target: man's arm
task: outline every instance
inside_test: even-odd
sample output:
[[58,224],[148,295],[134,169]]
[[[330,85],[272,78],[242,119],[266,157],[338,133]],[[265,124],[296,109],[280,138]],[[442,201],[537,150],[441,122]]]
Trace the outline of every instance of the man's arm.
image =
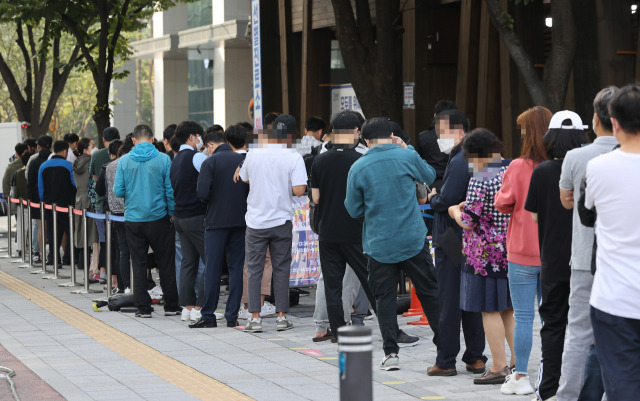
[[9,198],[10,188],[10,180],[11,182],[10,171],[8,167],[5,171],[3,178],[2,186],[3,196],[6,200],[7,199]]
[[299,197],[303,195],[305,191],[308,178],[306,168],[302,156],[298,153],[296,153],[293,167],[290,178],[292,185],[292,190],[294,195]]
[[538,214],[533,212],[531,212],[531,216],[534,223],[538,223]]
[[563,207],[568,210],[573,209],[574,205],[574,191],[572,190],[568,190],[561,188],[560,189],[560,199]]
[[450,170],[448,178],[441,189],[441,193],[430,194],[429,197],[430,204],[434,212],[448,212],[448,208],[458,203],[466,198],[466,193],[470,177],[465,162],[463,165],[464,159],[454,165],[449,166]]
[[209,161],[201,165],[200,173],[198,177],[197,184],[197,195],[200,200],[206,203],[210,198],[211,187],[213,182],[213,167]]
[[38,176],[37,181],[38,193],[41,201],[43,199],[44,187],[43,189],[44,183],[42,175],[44,169],[43,168],[44,162],[43,165],[41,165],[38,171]]
[[171,160],[167,155],[166,159],[164,177],[164,183],[165,197],[167,204],[168,216],[174,216],[175,202],[173,188],[171,184],[170,176]]
[[415,166],[416,172],[416,181],[423,183],[427,185],[431,185],[435,181],[436,175],[435,169],[419,156],[417,152],[412,152],[412,154],[414,159],[413,166]]
[[312,199],[315,204],[319,204],[320,192],[319,188],[311,188],[312,190]]
[[350,170],[348,176],[346,197],[344,203],[346,209],[350,216],[354,218],[359,218],[364,216],[365,207],[364,202],[364,198],[361,189],[357,185],[357,174],[352,174],[354,170]]
[[306,189],[306,185],[298,185],[292,187],[292,191],[293,195],[298,197],[303,196]]
[[574,157],[575,153],[568,152],[562,165],[561,174],[559,182],[560,194],[560,198],[562,206],[566,209],[572,209],[574,206],[573,189],[573,182],[575,166]]

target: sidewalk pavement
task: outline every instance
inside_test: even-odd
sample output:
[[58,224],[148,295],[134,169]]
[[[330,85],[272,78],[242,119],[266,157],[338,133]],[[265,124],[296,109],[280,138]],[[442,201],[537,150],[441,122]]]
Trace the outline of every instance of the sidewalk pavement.
[[[42,386],[48,394],[37,399],[57,399],[55,393],[68,400],[193,400],[197,399],[316,400],[339,400],[339,388],[337,344],[311,342],[315,330],[312,318],[316,290],[300,300],[300,305],[292,308],[289,316],[294,325],[292,330],[281,332],[275,331],[275,317],[262,319],[265,332],[253,334],[227,327],[222,320],[219,328],[191,330],[178,316],[165,317],[157,305],[152,319],[139,319],[130,314],[109,311],[93,312],[91,299],[107,297],[105,293],[84,295],[70,294],[71,289],[57,286],[69,279],[43,280],[41,275],[36,275],[5,258],[0,261],[0,344],[43,381]],[[400,370],[392,372],[377,370],[383,356],[381,339],[375,318],[365,324],[373,330],[373,358],[374,400],[530,400],[533,396],[506,396],[501,394],[499,385],[474,385],[472,379],[476,376],[466,372],[464,363],[457,361],[458,376],[442,378],[426,376],[426,369],[435,362],[436,352],[428,326],[410,326],[405,323],[418,319],[398,317],[399,325],[406,333],[421,337],[418,346],[400,350]],[[529,366],[530,379],[536,378],[540,352],[539,319],[534,327],[534,344]],[[0,227],[0,247],[6,247],[6,219]],[[0,399],[11,399],[10,393],[5,393],[8,384],[0,383]],[[18,394],[25,392],[24,383],[19,383],[18,373],[16,379]],[[491,365],[490,349],[487,345],[485,352]],[[69,275],[69,267],[65,267],[60,274]],[[224,309],[225,296],[218,308]],[[34,399],[24,395],[23,400]]]

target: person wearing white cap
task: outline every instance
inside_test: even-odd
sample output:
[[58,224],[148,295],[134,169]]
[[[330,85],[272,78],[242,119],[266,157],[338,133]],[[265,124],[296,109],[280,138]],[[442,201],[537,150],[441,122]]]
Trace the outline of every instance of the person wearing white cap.
[[[583,389],[586,358],[593,343],[593,333],[591,325],[589,299],[593,282],[593,276],[591,272],[592,252],[594,237],[594,229],[581,224],[578,211],[573,205],[578,203],[580,193],[579,189],[585,176],[587,164],[590,160],[604,153],[611,152],[619,143],[613,135],[611,121],[608,109],[608,105],[619,88],[612,86],[601,90],[594,99],[593,129],[597,137],[593,144],[572,150],[566,154],[559,183],[561,202],[566,209],[573,210],[573,221],[571,255],[571,269],[568,324],[569,332],[566,337],[563,355],[560,384],[557,395],[559,401],[576,401],[582,392],[598,392],[598,390]],[[595,395],[594,399],[603,397],[601,393]]]
[[567,152],[580,146],[586,142],[585,127],[577,114],[567,110],[555,113],[549,124],[549,128],[543,139],[549,160],[538,165],[533,171],[524,210],[531,212],[533,220],[537,222],[541,261],[541,301],[539,307],[539,314],[544,323],[540,332],[542,347],[542,356],[536,393],[538,400],[554,400],[558,388],[561,371],[562,356],[569,308],[571,240],[572,228],[572,212],[564,208],[560,201],[559,183],[563,161]]
[[591,293],[591,320],[598,357],[600,362],[605,392],[609,401],[638,399],[640,391],[640,310],[638,303],[640,299],[640,214],[638,208],[640,173],[640,86],[631,85],[620,89],[610,102],[609,108],[614,136],[622,144],[620,148],[591,160],[587,165],[586,178],[585,207],[597,210],[596,234],[597,242],[596,272]]

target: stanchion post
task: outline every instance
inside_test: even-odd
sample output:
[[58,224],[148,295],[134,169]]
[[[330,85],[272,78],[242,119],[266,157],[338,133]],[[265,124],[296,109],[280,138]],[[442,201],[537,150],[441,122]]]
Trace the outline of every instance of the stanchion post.
[[372,347],[372,336],[370,328],[363,326],[344,326],[338,329],[340,389],[340,401],[373,401],[372,363],[371,361]]
[[20,233],[19,243],[21,255],[21,259],[23,263],[26,263],[25,240],[25,235],[24,212],[24,206],[21,198],[19,198],[19,209],[18,211],[19,215]]
[[59,252],[58,235],[58,230],[57,215],[56,204],[54,203],[51,211],[52,215],[53,237],[53,251],[52,253],[53,257],[54,273],[51,279],[58,279],[58,256]]
[[86,210],[82,210],[82,220],[83,242],[83,260],[84,264],[83,268],[84,282],[84,288],[76,291],[71,291],[72,294],[77,294],[100,293],[104,291],[100,290],[89,289],[89,272],[88,249],[88,242],[87,223],[87,219]]
[[68,206],[69,231],[69,235],[68,239],[69,243],[71,271],[70,270],[70,275],[71,281],[67,283],[59,284],[59,286],[64,287],[77,287],[76,273],[76,269],[75,252],[75,244],[74,221],[73,206]]
[[8,246],[8,257],[11,258],[12,256],[12,245],[11,238],[12,234],[11,221],[11,205],[9,201],[10,198],[6,197],[7,203],[7,218],[8,226],[7,231],[8,235],[7,237],[8,243],[7,248]]
[[41,249],[41,253],[40,251],[41,256],[42,274],[46,274],[46,256],[47,252],[46,251],[45,218],[45,213],[44,202],[40,202],[40,220],[41,242],[42,244]]
[[109,297],[112,292],[112,265],[113,261],[111,259],[112,237],[111,239],[112,223],[109,218],[110,214],[108,211],[105,214],[105,225],[106,247],[106,259],[107,293]]
[[131,258],[130,259],[130,291],[133,295],[135,286],[134,283],[134,277],[133,266]]
[[28,235],[27,239],[29,248],[29,261],[28,259],[29,268],[33,268],[33,254],[32,231],[32,218],[31,207],[29,201],[27,201],[27,218],[28,222],[27,227]]

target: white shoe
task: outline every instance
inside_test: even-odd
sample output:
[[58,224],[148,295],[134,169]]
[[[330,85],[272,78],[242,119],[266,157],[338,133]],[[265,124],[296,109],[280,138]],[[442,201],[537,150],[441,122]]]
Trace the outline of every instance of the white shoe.
[[190,320],[191,312],[191,311],[185,308],[183,308],[181,314],[181,319],[182,321],[186,321]]
[[529,377],[527,376],[521,377],[518,381],[516,378],[516,373],[514,372],[507,376],[504,382],[501,387],[501,393],[507,395],[513,394],[522,395],[530,394],[534,391],[529,381]]
[[238,319],[247,320],[251,318],[251,313],[247,312],[249,311],[243,306],[245,305],[241,305],[238,315]]
[[124,291],[125,294],[127,294],[131,293],[131,291],[129,287],[126,287]]
[[264,301],[264,303],[261,309],[260,316],[262,317],[266,317],[270,316],[275,315],[276,311],[276,310],[275,306],[270,303],[266,301]]
[[162,298],[163,294],[162,288],[160,286],[156,286],[151,290],[148,291],[149,294],[152,299],[160,299]]
[[216,320],[220,320],[224,319],[224,314],[219,312],[214,312],[214,314],[216,318]]
[[190,314],[190,320],[195,322],[201,318],[201,310],[197,310],[195,307],[191,309]]

